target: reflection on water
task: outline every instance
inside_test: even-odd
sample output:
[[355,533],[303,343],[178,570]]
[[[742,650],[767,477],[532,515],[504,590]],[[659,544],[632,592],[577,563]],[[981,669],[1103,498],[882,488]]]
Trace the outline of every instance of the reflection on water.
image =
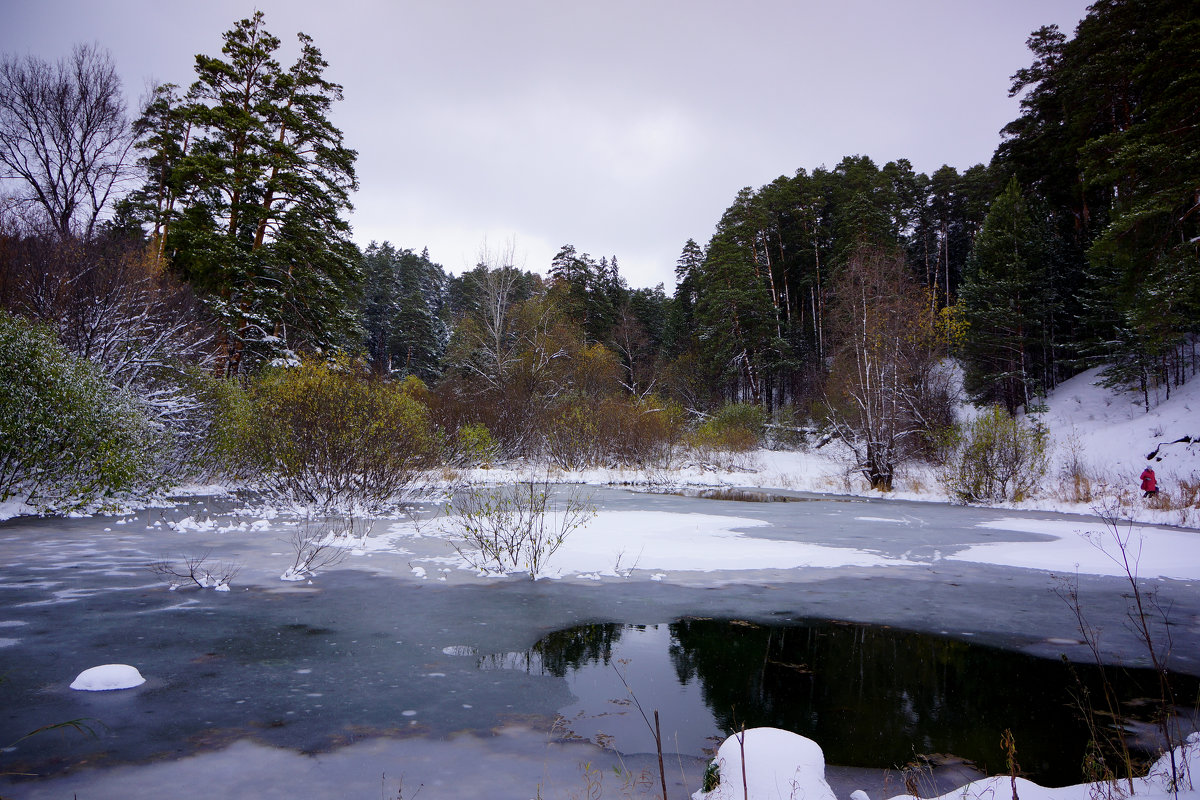
[[[480,667],[510,669],[565,677],[577,701],[561,710],[564,731],[629,752],[644,752],[654,747],[638,705],[648,714],[659,709],[669,750],[692,754],[739,727],[774,726],[804,735],[820,743],[830,764],[888,769],[902,766],[921,754],[963,758],[994,774],[1006,770],[1000,742],[1005,728],[1013,731],[1019,765],[1028,777],[1050,786],[1078,782],[1087,734],[1071,697],[1077,692],[1076,675],[1095,696],[1102,690],[1097,670],[951,639],[881,627],[831,622],[811,622],[766,626],[730,620],[688,619],[667,626],[593,624],[552,633],[527,652],[482,657]],[[1131,703],[1126,713],[1137,714],[1140,699],[1155,686],[1150,673],[1114,672],[1118,695]],[[1183,677],[1176,696],[1197,697],[1197,680]]]
[[653,490],[649,493],[665,494],[692,498],[742,502],[759,502],[763,503],[786,502],[820,502],[824,503],[845,502],[863,502],[854,498],[831,498],[827,496],[808,496],[788,494],[781,494],[755,489],[732,487],[718,487],[716,488],[675,488],[664,490]]

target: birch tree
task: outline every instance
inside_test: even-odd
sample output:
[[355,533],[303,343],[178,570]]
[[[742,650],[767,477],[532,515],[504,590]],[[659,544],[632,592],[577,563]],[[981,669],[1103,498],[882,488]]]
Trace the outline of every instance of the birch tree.
[[831,313],[838,344],[827,386],[830,427],[852,458],[852,468],[862,474],[873,489],[891,490],[897,466],[920,450],[922,440],[945,414],[937,411],[950,405],[948,381],[938,379],[939,345],[933,320],[899,253],[877,248],[861,247],[854,252],[835,280],[835,302]]

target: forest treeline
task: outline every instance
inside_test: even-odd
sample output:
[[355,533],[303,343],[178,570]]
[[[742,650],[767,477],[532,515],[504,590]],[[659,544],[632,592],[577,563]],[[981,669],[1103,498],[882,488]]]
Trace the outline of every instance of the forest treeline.
[[[945,364],[955,356],[971,400],[1016,412],[1035,410],[1046,391],[1086,366],[1103,363],[1109,384],[1138,391],[1147,407],[1197,371],[1200,302],[1200,13],[1183,0],[1100,0],[1069,37],[1052,25],[1032,33],[1031,64],[1011,78],[1021,108],[989,164],[919,173],[903,158],[880,166],[861,154],[738,192],[705,243],[683,243],[673,289],[629,287],[613,254],[597,257],[565,243],[542,275],[517,268],[513,245],[481,248],[476,268],[451,276],[425,252],[386,242],[356,247],[346,218],[357,183],[355,154],[329,116],[342,94],[313,39],[299,33],[297,59],[284,66],[261,11],[226,31],[219,56],[197,55],[190,85],[160,84],[137,114],[128,114],[115,66],[105,51],[85,45],[57,63],[6,55],[0,62],[0,161],[8,189],[0,218],[0,342],[41,341],[42,347],[4,353],[5,454],[0,454],[0,495],[29,494],[30,448],[53,451],[19,411],[41,402],[32,375],[66,362],[94,377],[55,379],[107,386],[85,394],[108,408],[132,408],[143,423],[95,426],[127,437],[104,445],[157,463],[159,476],[256,451],[258,470],[292,456],[245,442],[296,437],[262,427],[302,391],[319,393],[348,376],[391,395],[357,399],[365,426],[381,401],[430,459],[542,455],[566,467],[646,461],[684,441],[729,448],[762,435],[764,422],[793,433],[814,425],[844,443],[871,485],[887,487],[896,464],[910,456],[935,457],[953,423],[955,383]],[[293,426],[321,427],[316,407],[293,419]],[[289,368],[309,371],[312,382],[279,378]],[[95,458],[76,471],[95,474]]]

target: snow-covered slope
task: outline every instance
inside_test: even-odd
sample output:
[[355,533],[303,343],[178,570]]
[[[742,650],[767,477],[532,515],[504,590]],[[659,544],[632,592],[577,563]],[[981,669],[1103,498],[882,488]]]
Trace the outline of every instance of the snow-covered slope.
[[1060,465],[1074,453],[1094,469],[1117,482],[1136,485],[1136,477],[1147,464],[1153,466],[1161,482],[1168,483],[1200,473],[1200,403],[1200,377],[1180,387],[1173,387],[1170,399],[1146,411],[1139,396],[1133,393],[1119,393],[1096,385],[1099,369],[1093,369],[1076,376],[1057,387],[1048,399],[1049,411],[1039,416],[1050,430],[1057,443],[1056,460]]

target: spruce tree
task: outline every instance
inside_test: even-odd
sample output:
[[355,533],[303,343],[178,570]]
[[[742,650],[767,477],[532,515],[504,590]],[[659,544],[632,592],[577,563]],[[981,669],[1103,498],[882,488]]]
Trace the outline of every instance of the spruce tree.
[[1048,320],[1050,302],[1049,271],[1050,249],[1045,230],[1032,219],[1018,184],[1014,178],[992,205],[968,259],[961,294],[962,311],[969,326],[963,348],[966,389],[976,403],[1001,403],[1011,414],[1047,388],[1048,363],[1047,338],[1051,335]]
[[414,375],[426,381],[434,380],[441,375],[441,363],[447,344],[446,306],[447,278],[441,266],[431,261],[427,248],[419,255],[408,249],[397,249],[386,241],[382,245],[372,242],[363,255],[364,284],[361,317],[368,359],[374,371],[380,374],[397,376]]

